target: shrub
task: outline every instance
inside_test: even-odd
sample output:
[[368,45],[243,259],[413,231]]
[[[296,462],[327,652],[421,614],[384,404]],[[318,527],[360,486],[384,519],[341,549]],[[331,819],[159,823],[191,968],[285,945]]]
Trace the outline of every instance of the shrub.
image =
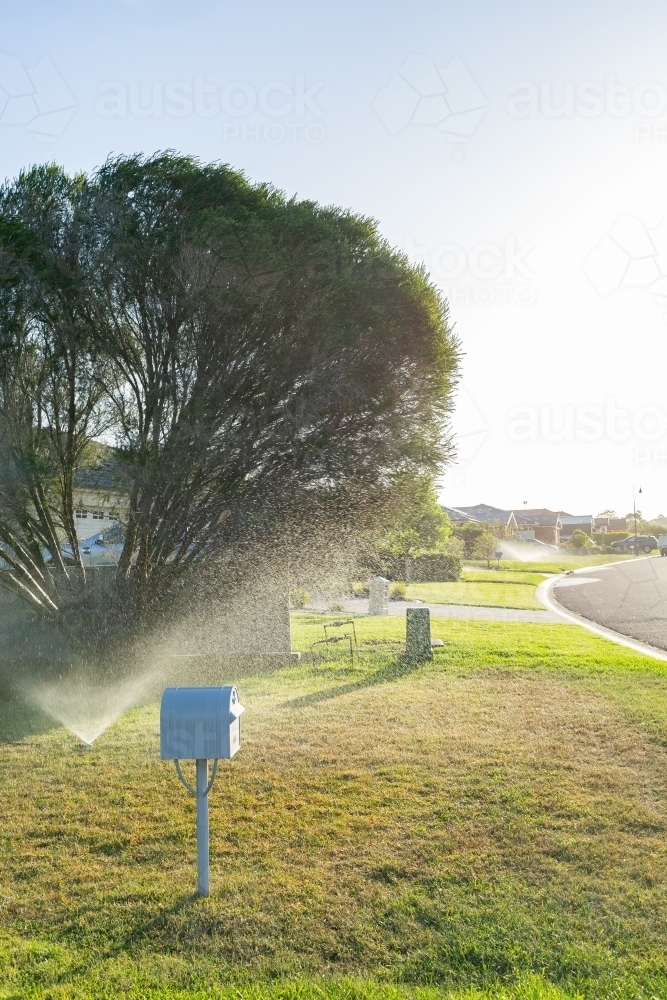
[[463,558],[465,554],[465,544],[462,539],[452,534],[441,548],[442,553],[456,555]]
[[401,581],[392,582],[389,588],[389,599],[395,601],[407,599],[407,587],[405,583]]
[[382,552],[381,574],[392,580],[405,580],[410,583],[441,582],[454,582],[459,580],[462,568],[462,560],[459,554],[442,552],[425,554],[415,557],[397,556]]
[[354,597],[369,597],[369,582],[352,582],[351,587],[352,593]]
[[311,597],[310,593],[306,589],[299,587],[292,591],[290,596],[291,598],[291,606],[296,609],[300,609],[303,608],[310,603]]
[[594,533],[590,536],[594,542],[602,546],[609,546],[613,541],[622,540],[630,536],[631,532],[623,531],[613,531],[615,532],[598,533]]
[[492,558],[498,540],[498,536],[503,537],[501,526],[469,522],[461,525],[454,525],[453,530],[454,535],[464,543],[463,558],[470,559],[481,558],[488,559]]
[[577,529],[572,533],[571,544],[575,550],[580,550],[585,549],[588,545],[588,537],[584,531]]
[[411,560],[410,573],[410,580],[415,583],[438,582],[454,582],[459,580],[462,568],[462,560],[460,556],[455,554],[425,554]]

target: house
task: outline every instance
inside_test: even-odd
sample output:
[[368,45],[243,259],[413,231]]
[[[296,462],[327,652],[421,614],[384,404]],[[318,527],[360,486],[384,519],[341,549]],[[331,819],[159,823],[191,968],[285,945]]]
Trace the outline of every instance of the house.
[[124,471],[116,460],[111,456],[96,466],[83,468],[76,473],[74,479],[74,514],[78,541],[83,541],[97,533],[106,531],[117,526],[127,513],[129,488]]
[[598,516],[593,519],[593,531],[603,533],[618,531],[624,532],[628,530],[626,517],[614,517]]
[[443,507],[444,512],[448,514],[453,524],[476,523],[502,528],[503,536],[510,537],[517,532],[517,523],[513,512],[484,504],[479,504],[474,506],[454,508]]
[[560,522],[558,513],[545,509],[523,510],[507,510],[483,504],[473,506],[454,508],[442,507],[454,524],[469,522],[485,524],[495,527],[501,527],[503,536],[507,538],[512,536],[527,540],[537,540],[544,543],[558,546],[560,539]]
[[534,539],[549,545],[558,546],[561,538],[561,521],[560,512],[555,512],[545,508],[537,509],[524,509],[514,511],[515,518],[519,535],[525,539]]
[[589,538],[593,531],[593,515],[571,515],[564,512],[560,512],[561,530],[561,539],[568,542],[572,537],[575,530],[582,530]]
[[551,545],[558,546],[561,541],[569,542],[575,530],[580,530],[590,537],[593,532],[628,531],[626,518],[604,517],[594,517],[590,514],[574,515],[564,511],[552,511],[546,508],[505,510],[484,504],[476,505],[456,508],[443,506],[443,510],[447,513],[454,525],[470,522],[475,523],[486,524],[495,528],[502,527],[504,538],[513,536],[526,540],[535,540]]

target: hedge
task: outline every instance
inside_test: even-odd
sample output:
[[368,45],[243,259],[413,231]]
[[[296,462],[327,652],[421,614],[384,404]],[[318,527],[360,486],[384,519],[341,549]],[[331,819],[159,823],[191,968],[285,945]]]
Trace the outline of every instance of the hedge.
[[[462,568],[462,561],[460,556],[453,554],[426,554],[417,557],[408,559],[409,582],[414,583],[439,582],[453,582],[459,580]],[[406,580],[406,561],[404,557],[395,557],[387,561],[385,572],[390,580]]]

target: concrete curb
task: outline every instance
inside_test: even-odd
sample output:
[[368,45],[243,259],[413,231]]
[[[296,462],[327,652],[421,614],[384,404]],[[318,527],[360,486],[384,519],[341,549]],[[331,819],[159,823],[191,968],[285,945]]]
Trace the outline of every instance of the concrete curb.
[[[655,647],[617,632],[574,613],[566,610],[557,601],[551,592],[560,580],[571,574],[562,573],[541,583],[536,590],[536,597],[547,609],[557,614],[570,623],[578,625],[601,637],[660,661],[667,662],[667,651]],[[618,565],[618,563],[611,563],[598,566],[578,569],[573,573],[581,573],[585,570],[587,574],[611,566]],[[653,558],[646,556],[638,558]]]

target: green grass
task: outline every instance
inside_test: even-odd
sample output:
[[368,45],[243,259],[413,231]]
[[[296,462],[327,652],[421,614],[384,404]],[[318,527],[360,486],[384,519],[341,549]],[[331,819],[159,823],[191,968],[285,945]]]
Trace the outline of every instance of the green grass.
[[463,568],[460,579],[465,582],[514,583],[538,585],[549,575],[541,572],[521,572],[521,571],[473,568]]
[[[211,796],[212,892],[207,900],[195,900],[194,807],[168,763],[158,760],[158,708],[152,704],[128,713],[89,750],[48,720],[14,702],[0,705],[0,898],[0,998],[90,998],[264,1000],[563,1000],[574,997],[642,1000],[667,996],[667,812],[667,667],[572,626],[433,619],[432,633],[444,641],[431,663],[419,667],[401,660],[402,619],[356,617],[359,645],[353,666],[342,655],[243,680],[244,746],[234,761],[223,763]],[[306,650],[321,637],[326,616],[294,615],[294,647]]]
[[545,610],[535,595],[535,582],[525,583],[477,581],[462,580],[457,582],[410,584],[407,589],[407,600],[419,600],[429,603],[466,605],[523,609]]
[[[501,571],[506,570],[522,573],[544,573],[548,574],[557,573],[578,568],[583,568],[632,559],[632,555],[597,554],[578,556],[571,552],[566,552],[556,558],[547,561],[523,562],[516,560],[500,560],[499,566]],[[486,560],[467,560],[466,567],[488,568]],[[491,567],[498,566],[497,561],[491,560]]]

